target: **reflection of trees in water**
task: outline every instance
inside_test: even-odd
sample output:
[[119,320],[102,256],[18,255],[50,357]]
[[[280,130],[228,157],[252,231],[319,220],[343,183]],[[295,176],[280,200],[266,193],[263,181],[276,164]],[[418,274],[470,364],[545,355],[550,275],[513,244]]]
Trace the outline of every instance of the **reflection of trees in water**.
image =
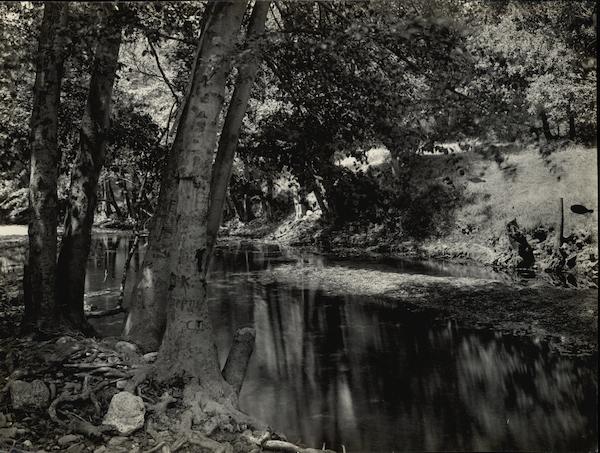
[[[242,408],[292,436],[290,440],[316,445],[326,442],[328,446],[340,450],[343,443],[349,451],[514,449],[561,450],[590,446],[594,441],[595,383],[590,376],[592,367],[588,363],[579,367],[568,359],[552,359],[541,347],[483,333],[469,334],[450,327],[434,327],[430,318],[405,312],[401,308],[366,303],[361,296],[339,298],[326,295],[311,281],[302,288],[289,288],[277,284],[261,285],[252,278],[252,272],[267,269],[285,259],[305,260],[298,252],[281,252],[277,246],[238,244],[235,252],[221,249],[212,266],[209,289],[212,315],[222,361],[229,350],[231,334],[239,327],[254,324],[257,330],[256,348],[241,395]],[[316,257],[317,265],[323,265],[321,258]]]
[[[479,414],[473,435],[475,448],[481,449],[500,448],[510,448],[512,439],[522,449],[585,449],[590,447],[595,435],[596,420],[588,418],[597,411],[592,407],[585,409],[587,399],[595,398],[596,381],[588,365],[578,366],[575,362],[556,357],[548,357],[542,347],[516,348],[512,345],[491,339],[485,343],[473,335],[463,338],[458,350],[459,388],[463,404]],[[472,392],[471,388],[477,388],[479,392]]]
[[[291,289],[272,284],[262,288],[255,306],[255,320],[258,332],[254,379],[260,382],[251,398],[252,412],[314,444],[325,442],[338,450],[343,443],[350,449],[371,451],[379,449],[515,449],[566,448],[592,441],[592,413],[584,410],[586,391],[582,386],[586,379],[571,361],[546,359],[546,352],[531,345],[531,351],[510,344],[510,338],[486,339],[481,335],[461,333],[450,327],[431,329],[430,320],[394,309],[365,304],[357,296],[344,300],[328,297],[315,288]],[[587,440],[576,439],[587,433]]]

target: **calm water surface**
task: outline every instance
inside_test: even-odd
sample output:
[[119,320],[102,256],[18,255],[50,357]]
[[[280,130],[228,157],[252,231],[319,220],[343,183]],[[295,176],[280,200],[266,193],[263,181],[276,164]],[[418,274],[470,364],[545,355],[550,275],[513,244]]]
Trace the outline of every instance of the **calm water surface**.
[[[442,450],[594,451],[597,446],[597,383],[594,362],[550,354],[543,343],[486,331],[467,331],[452,325],[441,325],[425,315],[417,315],[358,296],[336,297],[325,295],[313,281],[302,287],[287,287],[276,282],[262,285],[256,277],[260,272],[283,262],[303,260],[315,265],[329,265],[323,257],[284,250],[275,245],[237,244],[218,248],[210,276],[210,304],[221,359],[224,363],[234,330],[250,324],[257,329],[257,341],[241,396],[241,408],[287,435],[290,441],[302,440],[305,444],[355,452],[429,451]],[[87,304],[106,309],[114,304],[129,243],[132,238],[102,234],[96,238],[88,265]],[[480,268],[394,260],[368,264],[343,261],[344,265],[432,275],[490,277],[490,272]],[[122,316],[98,321],[105,334],[119,335]],[[132,260],[132,274],[140,267],[142,251]]]

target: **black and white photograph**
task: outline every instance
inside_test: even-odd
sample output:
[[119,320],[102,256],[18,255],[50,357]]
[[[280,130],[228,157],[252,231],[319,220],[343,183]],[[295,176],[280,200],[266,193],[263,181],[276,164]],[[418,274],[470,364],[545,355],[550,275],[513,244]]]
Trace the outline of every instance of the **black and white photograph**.
[[429,452],[598,453],[598,281],[597,2],[589,0],[206,0],[184,1],[0,1],[0,453],[378,453]]

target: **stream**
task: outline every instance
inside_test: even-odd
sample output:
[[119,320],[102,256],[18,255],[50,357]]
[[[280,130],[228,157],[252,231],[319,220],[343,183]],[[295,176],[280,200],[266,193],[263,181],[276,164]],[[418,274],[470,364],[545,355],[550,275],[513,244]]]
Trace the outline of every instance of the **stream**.
[[[227,243],[217,248],[209,278],[209,301],[220,359],[224,363],[235,329],[252,325],[257,331],[256,345],[240,397],[240,408],[286,435],[290,441],[351,452],[510,450],[515,451],[594,451],[597,447],[597,381],[595,360],[552,354],[544,343],[533,338],[512,336],[489,330],[467,330],[451,323],[441,323],[428,315],[378,303],[363,296],[337,297],[323,293],[316,284],[290,287],[276,282],[264,283],[256,276],[280,264],[302,260],[318,266],[329,266],[333,259],[265,243]],[[97,309],[111,308],[115,302],[131,237],[126,235],[96,234],[88,264],[85,304]],[[494,272],[478,267],[398,260],[352,264],[393,272],[455,277],[489,277]],[[98,330],[107,335],[120,335],[123,315],[93,320]],[[132,259],[127,292],[131,287],[142,260],[141,250]],[[509,278],[495,273],[494,278]]]

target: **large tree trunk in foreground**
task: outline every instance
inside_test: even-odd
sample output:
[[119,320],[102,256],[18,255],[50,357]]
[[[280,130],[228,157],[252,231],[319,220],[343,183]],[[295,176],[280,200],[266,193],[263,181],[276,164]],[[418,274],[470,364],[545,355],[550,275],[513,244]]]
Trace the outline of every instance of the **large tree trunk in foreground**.
[[31,219],[29,225],[29,251],[24,280],[25,292],[25,311],[22,327],[23,332],[39,329],[43,330],[52,326],[59,315],[55,295],[56,262],[57,240],[57,185],[59,154],[57,143],[58,114],[64,57],[64,40],[62,36],[66,33],[68,7],[66,3],[47,2],[44,7],[44,14],[40,31],[33,98],[33,107],[30,126],[31,162],[30,166],[29,197]]
[[250,95],[258,69],[258,57],[257,40],[264,31],[267,14],[269,10],[270,0],[260,0],[255,3],[248,28],[247,41],[253,48],[253,53],[247,63],[240,68],[233,93],[219,140],[218,149],[213,167],[210,190],[210,203],[207,224],[208,245],[204,267],[207,267],[216,241],[221,221],[235,154],[237,148],[240,131]]
[[238,33],[247,4],[246,0],[217,2],[207,25],[206,34],[199,52],[198,64],[192,78],[188,110],[181,120],[185,125],[182,150],[177,167],[178,188],[176,233],[170,260],[169,294],[167,312],[167,325],[156,363],[157,376],[163,380],[181,375],[196,378],[208,397],[221,400],[232,395],[232,390],[222,377],[208,311],[206,292],[206,267],[208,246],[207,224],[211,170],[217,135],[217,123],[223,104],[226,79],[230,69],[234,41]]
[[[183,137],[186,133],[186,123],[180,119],[187,117],[191,88],[189,84],[178,114],[177,127],[173,144],[168,157],[166,166],[162,173],[159,196],[150,230],[148,243],[139,278],[127,308],[128,312],[123,331],[123,336],[141,347],[144,351],[155,351],[159,348],[166,325],[166,310],[169,284],[170,254],[174,241],[177,201],[177,166],[183,142]],[[202,19],[203,25],[199,45],[200,50],[205,39],[207,23],[213,12],[215,4],[208,5]],[[197,53],[191,74],[196,72],[199,63]]]
[[[68,210],[58,263],[59,277],[57,283],[57,292],[64,314],[75,327],[87,330],[83,306],[83,301],[86,267],[91,241],[91,232],[97,201],[97,188],[99,175],[104,162],[105,150],[110,123],[110,108],[114,81],[118,67],[118,58],[121,40],[121,27],[116,13],[107,11],[96,48],[87,103],[80,130],[80,145],[72,172],[69,197],[70,205]],[[112,4],[106,4],[102,8],[110,9]]]

